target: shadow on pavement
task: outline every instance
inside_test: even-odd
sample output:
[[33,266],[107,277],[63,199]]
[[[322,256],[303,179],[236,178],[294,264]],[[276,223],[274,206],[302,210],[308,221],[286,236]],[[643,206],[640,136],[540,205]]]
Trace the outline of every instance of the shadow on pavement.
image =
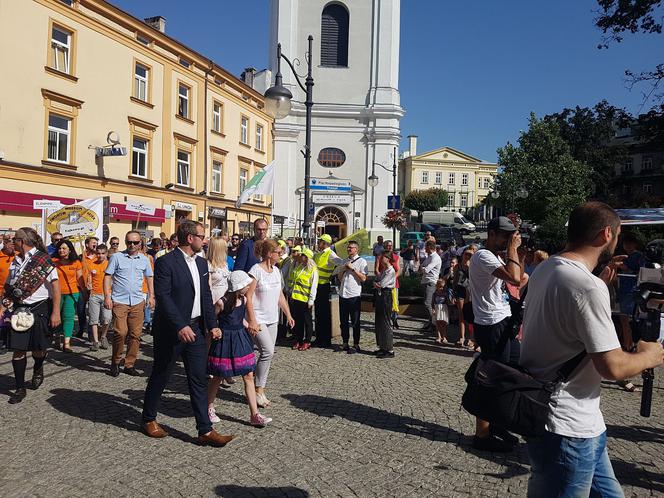
[[647,426],[627,426],[607,425],[607,435],[612,438],[621,439],[632,442],[650,442],[660,444],[664,443],[664,429]]
[[280,497],[282,496],[290,498],[305,498],[310,496],[308,492],[300,488],[290,486],[280,487],[246,487],[234,485],[219,485],[214,488],[215,495],[230,498],[239,498],[246,497],[250,498],[261,497]]
[[657,468],[653,467],[654,473],[644,468],[651,465],[642,462],[636,463],[626,462],[622,460],[612,460],[612,465],[617,479],[623,486],[627,485],[644,489],[649,490],[654,496],[664,492],[664,476]]

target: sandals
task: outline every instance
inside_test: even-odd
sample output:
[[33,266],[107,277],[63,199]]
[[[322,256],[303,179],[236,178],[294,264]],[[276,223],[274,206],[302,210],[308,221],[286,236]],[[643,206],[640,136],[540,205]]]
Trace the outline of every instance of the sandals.
[[640,392],[641,390],[632,383],[633,382],[627,381],[628,382],[622,381],[618,381],[617,384],[622,387],[624,391],[629,392]]

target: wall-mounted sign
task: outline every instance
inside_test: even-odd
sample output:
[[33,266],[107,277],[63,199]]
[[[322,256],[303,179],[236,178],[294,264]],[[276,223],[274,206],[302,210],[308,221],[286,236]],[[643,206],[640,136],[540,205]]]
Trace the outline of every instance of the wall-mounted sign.
[[326,204],[349,205],[351,202],[351,196],[342,194],[318,194],[313,196],[314,202],[319,205],[322,204]]
[[174,205],[176,210],[188,211],[192,212],[194,211],[194,207],[190,204],[184,203],[177,201],[176,201]]
[[33,202],[33,209],[38,210],[47,209],[59,209],[63,206],[59,200],[39,200],[35,199]]
[[111,147],[95,147],[95,155],[98,157],[127,156],[127,147],[121,147],[113,146]]
[[211,218],[215,218],[226,219],[227,213],[226,208],[210,207],[208,209],[208,217]]
[[312,191],[344,191],[351,192],[351,182],[347,180],[331,178],[312,178],[310,181],[310,187]]

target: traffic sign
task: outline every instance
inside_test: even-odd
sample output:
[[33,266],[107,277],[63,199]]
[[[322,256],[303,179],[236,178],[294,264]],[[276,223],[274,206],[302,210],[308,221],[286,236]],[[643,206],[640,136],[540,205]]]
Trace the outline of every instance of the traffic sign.
[[351,183],[349,180],[345,180],[333,178],[311,178],[310,182],[310,186],[311,190],[316,191],[326,191],[347,192],[351,192]]
[[396,209],[400,209],[400,196],[398,195],[388,195],[388,209],[394,210]]

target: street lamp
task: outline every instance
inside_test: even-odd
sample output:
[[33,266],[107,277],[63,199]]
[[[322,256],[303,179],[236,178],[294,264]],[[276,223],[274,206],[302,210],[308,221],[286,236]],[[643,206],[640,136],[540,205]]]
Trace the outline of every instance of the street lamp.
[[[377,162],[373,162],[372,167],[372,172],[368,179],[368,185],[373,188],[377,186],[379,182],[379,177],[375,173],[375,166],[378,165],[386,171],[392,173],[393,179],[393,189],[392,193],[393,197],[393,202],[396,202],[397,180],[396,146],[393,153],[393,167],[389,168]],[[396,228],[393,227],[393,245],[396,245]],[[396,204],[394,204],[392,210],[396,212]]]
[[[308,36],[308,51],[305,55],[307,60],[307,75],[303,86],[301,78],[297,73],[291,60],[281,52],[281,44],[277,44],[277,72],[275,76],[275,84],[265,92],[265,111],[276,119],[281,119],[287,116],[291,110],[293,94],[284,86],[281,71],[281,58],[285,60],[291,69],[299,86],[306,94],[305,106],[306,110],[305,131],[305,145],[303,153],[305,162],[304,197],[304,221],[302,225],[302,229],[305,242],[309,242],[310,235],[311,219],[310,207],[311,203],[310,187],[312,116],[314,78],[312,76],[312,49],[313,35]],[[299,59],[294,60],[299,66]]]

